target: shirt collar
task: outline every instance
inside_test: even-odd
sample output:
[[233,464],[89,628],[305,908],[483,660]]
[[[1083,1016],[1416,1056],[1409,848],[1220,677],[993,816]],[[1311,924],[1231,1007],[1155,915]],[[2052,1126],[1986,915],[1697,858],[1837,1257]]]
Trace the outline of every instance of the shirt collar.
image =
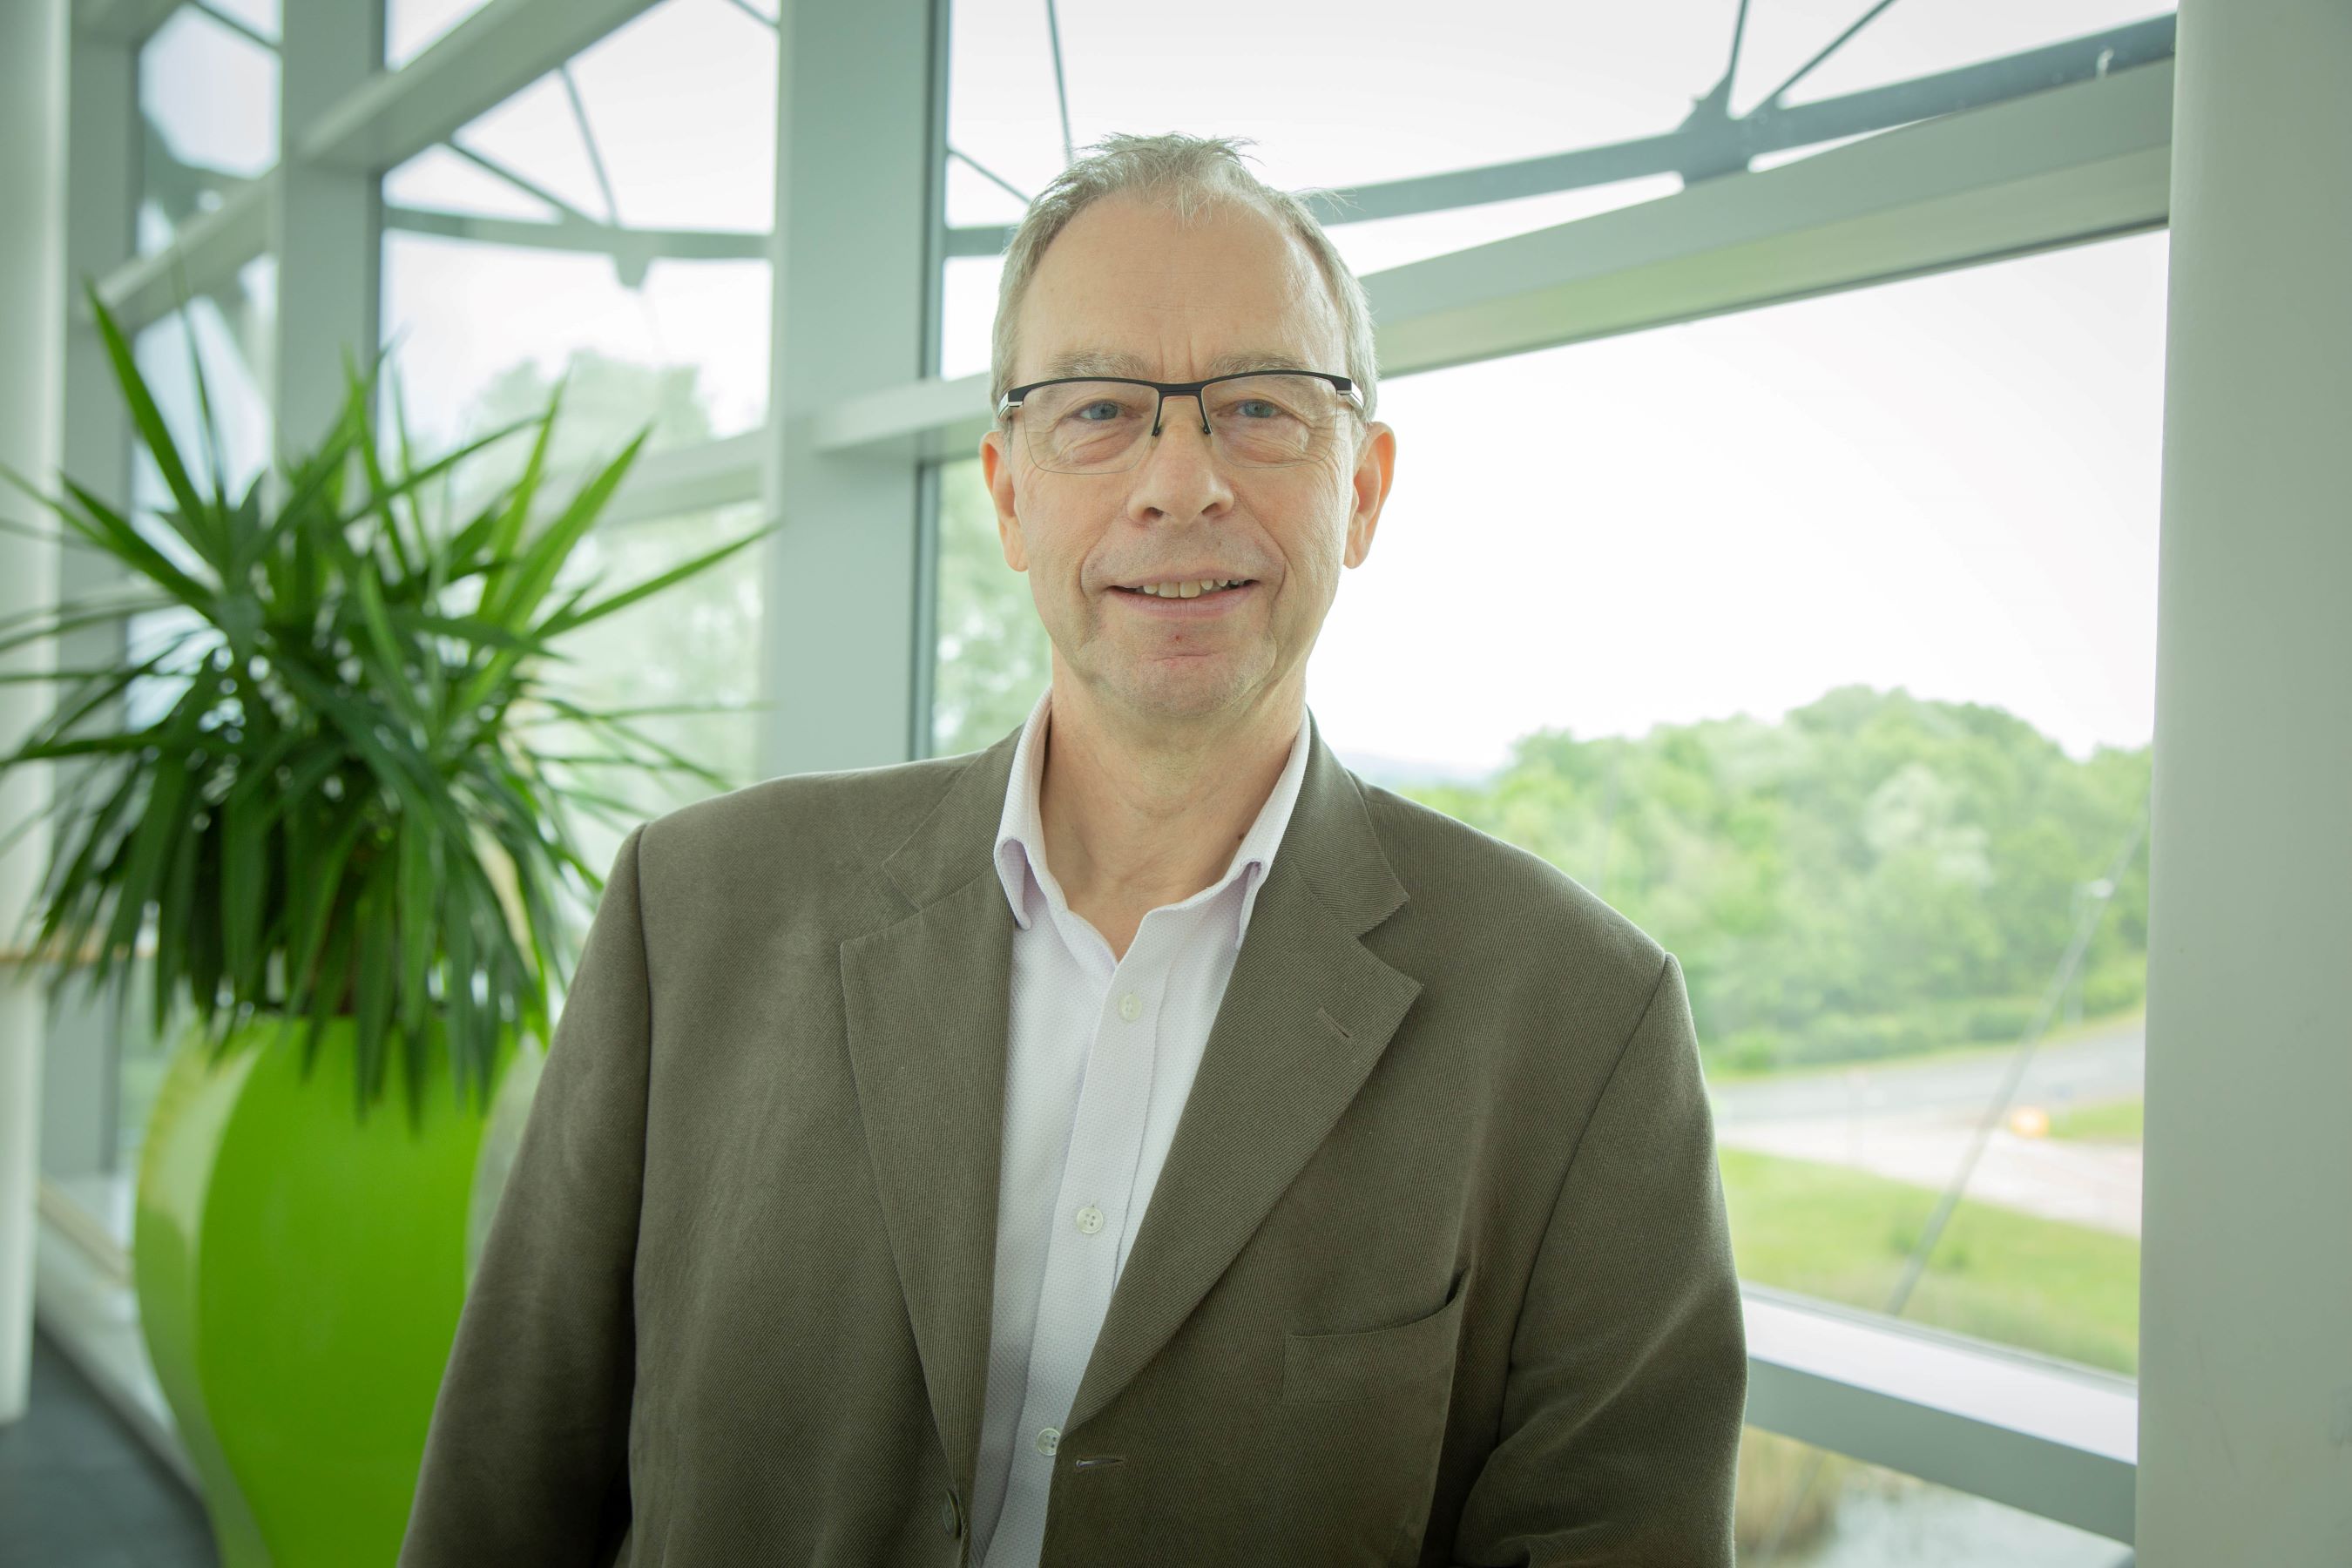
[[[1033,873],[1051,903],[1059,903],[1062,895],[1046,865],[1039,796],[1051,698],[1050,685],[1034,705],[1017,742],[994,847],[995,868],[1017,923],[1025,931],[1031,923],[1025,894],[1028,879]],[[1186,907],[1216,896],[1238,879],[1244,885],[1234,938],[1237,946],[1245,932],[1255,900],[1286,830],[1301,789],[1310,750],[1310,722],[1303,712],[1285,768],[1220,879],[1176,907]]]

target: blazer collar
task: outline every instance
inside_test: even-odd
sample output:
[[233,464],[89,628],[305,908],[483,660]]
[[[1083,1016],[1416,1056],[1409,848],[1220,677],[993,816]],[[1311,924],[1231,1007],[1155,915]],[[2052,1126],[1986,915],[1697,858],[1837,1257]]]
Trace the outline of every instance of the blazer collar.
[[[1358,787],[1309,719],[1309,753],[1297,804],[1265,879],[1168,1154],[1063,1431],[1073,1434],[1128,1386],[1222,1275],[1352,1100],[1422,987],[1359,941],[1406,900]],[[909,912],[839,945],[848,1052],[881,1204],[932,1406],[961,1496],[971,1495],[982,1426],[989,1352],[1014,920],[991,860],[1019,730],[958,770],[930,811],[881,865]]]

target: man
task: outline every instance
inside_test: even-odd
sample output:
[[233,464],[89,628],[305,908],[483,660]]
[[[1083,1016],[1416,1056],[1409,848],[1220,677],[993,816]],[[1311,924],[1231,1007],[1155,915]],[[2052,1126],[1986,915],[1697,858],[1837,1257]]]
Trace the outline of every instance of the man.
[[[437,1400],[402,1563],[654,1565],[1612,1564],[1726,1568],[1746,1371],[1743,1325],[1686,991],[1675,958],[1564,874],[1343,770],[1305,709],[1304,669],[1344,567],[1365,561],[1391,482],[1396,441],[1374,411],[1371,332],[1361,290],[1306,210],[1250,177],[1228,142],[1114,137],[1035,203],[1008,254],[995,340],[996,425],[981,447],[1008,564],[1025,573],[1054,648],[1051,684],[1023,727],[981,753],[763,783],[642,824],[624,841],[589,938]],[[1497,613],[1526,613],[1524,585],[1496,578]]]

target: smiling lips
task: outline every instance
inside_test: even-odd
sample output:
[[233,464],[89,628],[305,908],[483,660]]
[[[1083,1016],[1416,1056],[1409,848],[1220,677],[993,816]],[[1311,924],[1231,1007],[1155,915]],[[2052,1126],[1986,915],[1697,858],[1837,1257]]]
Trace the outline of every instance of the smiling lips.
[[1170,599],[1191,599],[1245,585],[1254,580],[1203,577],[1180,579],[1129,585],[1118,585],[1118,592]]

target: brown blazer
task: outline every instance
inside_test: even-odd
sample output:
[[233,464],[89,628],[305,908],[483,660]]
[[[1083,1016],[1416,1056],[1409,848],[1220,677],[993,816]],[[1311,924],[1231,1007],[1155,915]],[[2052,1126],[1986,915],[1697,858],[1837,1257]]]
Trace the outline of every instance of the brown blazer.
[[[1317,731],[1298,804],[1261,891],[1178,1130],[1063,1432],[1042,1560],[1045,1565],[1605,1564],[1727,1568],[1747,1367],[1741,1309],[1685,979],[1675,957],[1580,885],[1536,858],[1355,776]],[[780,777],[670,812],[628,833],[594,918],[438,1393],[400,1567],[746,1568],[965,1563],[989,1339],[1013,920],[991,859],[1017,731],[984,752],[868,770]]]

